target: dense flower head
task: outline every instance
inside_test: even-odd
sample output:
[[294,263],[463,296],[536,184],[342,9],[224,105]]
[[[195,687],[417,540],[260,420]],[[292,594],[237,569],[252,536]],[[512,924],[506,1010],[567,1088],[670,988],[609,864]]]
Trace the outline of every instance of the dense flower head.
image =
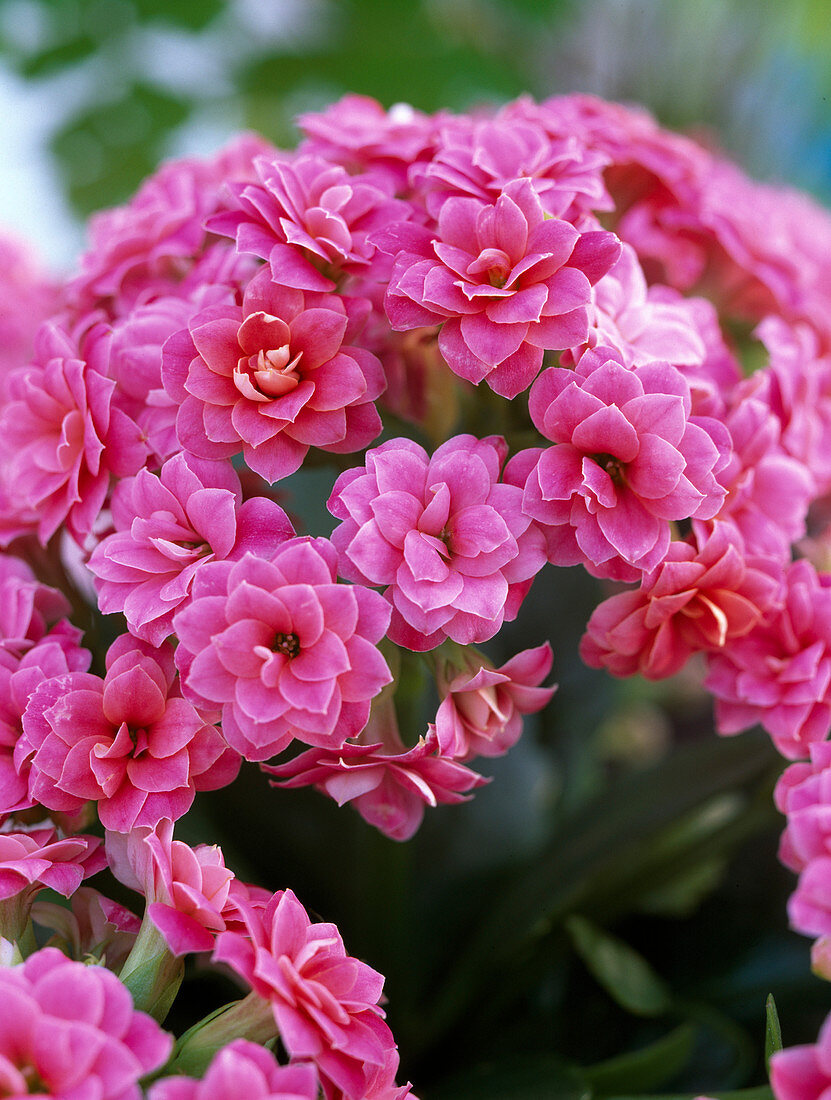
[[51,322],[40,329],[35,342],[34,364],[15,373],[9,380],[10,400],[0,418],[0,432],[5,450],[4,475],[10,496],[39,511],[38,536],[44,545],[62,523],[79,543],[91,531],[109,490],[111,475],[121,477],[136,473],[144,463],[147,451],[138,427],[113,401],[115,383],[107,376],[110,330],[98,323],[78,339]]
[[484,379],[492,389],[506,397],[514,397],[528,387],[541,367],[544,349],[563,349],[581,343],[588,337],[591,288],[619,257],[620,245],[615,235],[595,228],[582,233],[564,219],[548,217],[530,180],[521,179],[508,184],[492,205],[467,197],[450,197],[440,209],[436,231],[407,222],[390,228],[378,244],[396,257],[385,301],[387,314],[394,330],[441,324],[439,346],[452,371],[476,385]]
[[683,375],[671,364],[654,361],[629,370],[611,348],[587,351],[574,370],[549,367],[531,389],[529,408],[536,427],[555,446],[544,449],[526,475],[523,509],[546,528],[550,561],[560,565],[583,563],[594,575],[636,581],[639,571],[651,570],[666,556],[671,536],[670,521],[690,518],[709,519],[717,513],[725,494],[714,475],[729,453],[729,436],[717,422],[691,415],[690,387]]
[[377,358],[363,348],[342,344],[351,320],[340,296],[308,292],[273,282],[264,268],[247,286],[242,306],[215,306],[199,312],[182,331],[164,344],[162,377],[167,394],[180,406],[175,426],[181,445],[204,459],[223,459],[242,452],[248,466],[273,483],[298,469],[311,446],[342,453],[365,447],[381,431],[381,422],[373,403],[384,389],[383,371]]
[[539,686],[550,672],[553,657],[550,645],[546,644],[523,651],[496,668],[478,651],[441,651],[437,659],[437,685],[442,699],[435,720],[436,738],[441,755],[463,761],[479,756],[491,757],[501,755],[514,745],[522,733],[523,715],[537,712],[549,702],[556,689]]
[[32,694],[23,717],[24,732],[16,747],[15,762],[19,767],[29,763],[29,795],[54,811],[75,812],[88,800],[95,800],[104,827],[123,832],[140,825],[154,825],[161,817],[178,818],[190,808],[197,790],[216,789],[233,780],[239,768],[239,756],[230,750],[220,734],[191,704],[177,694],[171,648],[155,650],[125,634],[109,648],[106,678],[75,671],[43,681]]
[[63,1100],[92,1095],[101,1100],[141,1100],[140,1078],[159,1068],[167,1060],[174,1038],[161,1030],[152,1018],[134,1009],[129,992],[108,969],[70,960],[54,947],[39,950],[20,965],[0,968],[0,1001],[4,1004],[0,1029],[0,1086],[6,1096],[41,1095]]
[[288,286],[317,292],[334,288],[333,276],[363,271],[377,252],[371,236],[377,230],[408,215],[408,205],[392,197],[385,176],[366,173],[354,178],[342,167],[314,154],[255,158],[258,182],[230,187],[233,209],[208,219],[209,230],[235,238],[238,250],[267,259],[274,279]]
[[782,606],[747,634],[735,639],[707,659],[709,668],[705,685],[716,698],[716,721],[719,733],[732,734],[759,723],[769,732],[780,752],[790,759],[803,758],[812,742],[826,740],[831,722],[831,590],[806,559],[793,562],[786,572]]
[[245,932],[230,931],[219,934],[214,958],[233,968],[258,995],[270,1003],[283,1045],[293,1060],[313,1060],[322,1077],[330,1080],[351,1100],[361,1100],[372,1093],[373,1079],[383,1075],[394,1042],[379,1005],[384,977],[364,963],[348,955],[336,927],[330,923],[313,923],[292,891],[287,889],[276,893],[264,911],[248,910]]
[[280,786],[291,788],[313,786],[342,806],[348,803],[370,824],[392,839],[402,841],[410,839],[420,827],[426,806],[461,803],[470,797],[469,792],[487,781],[451,756],[442,755],[434,726],[408,751],[401,739],[392,700],[382,700],[373,710],[369,723],[355,743],[347,742],[338,751],[310,749],[279,765],[263,765],[263,770],[277,778]]
[[236,915],[237,909],[233,896],[234,874],[225,865],[222,852],[218,846],[202,844],[193,848],[173,836],[173,822],[163,818],[152,828],[134,828],[129,835],[109,833],[107,837],[107,857],[111,869],[118,879],[145,896],[148,915],[164,937],[171,951],[176,954],[212,950],[216,933],[226,930],[226,917]]
[[250,760],[264,760],[286,748],[295,738],[307,744],[336,749],[366,726],[371,700],[392,677],[377,646],[389,623],[389,607],[377,593],[357,585],[336,584],[337,555],[327,539],[296,538],[283,543],[268,560],[247,552],[238,562],[211,562],[195,576],[192,603],[175,617],[175,628],[180,640],[176,658],[183,675],[185,692],[199,704],[222,705],[222,731],[229,744]]
[[95,576],[100,610],[106,614],[122,610],[132,633],[157,646],[173,631],[173,614],[188,603],[193,580],[200,568],[214,560],[237,559],[250,549],[266,556],[295,532],[282,507],[262,496],[243,501],[239,478],[228,462],[202,460],[180,453],[166,462],[157,476],[143,469],[133,478],[120,482],[113,495],[111,509],[115,532],[98,543],[87,564]]
[[242,1095],[248,1100],[318,1100],[318,1076],[313,1064],[307,1063],[285,1066],[279,1064],[273,1054],[262,1046],[243,1039],[236,1039],[216,1053],[201,1080],[181,1076],[165,1077],[153,1084],[148,1093],[148,1100],[235,1100]]
[[338,478],[328,503],[329,510],[342,521],[331,537],[339,553],[341,575],[365,584],[382,585],[393,608],[389,636],[397,643],[419,652],[437,646],[446,636],[464,644],[483,641],[495,635],[503,621],[515,618],[522,598],[544,559],[543,537],[523,512],[519,488],[498,481],[506,450],[504,439],[494,436],[479,440],[468,434],[450,438],[430,456],[409,438],[393,439],[366,454],[366,467],[353,467]]
[[781,578],[776,562],[748,558],[739,532],[729,523],[716,522],[710,527],[698,524],[690,541],[672,541],[664,560],[643,578],[640,589],[611,596],[594,609],[579,649],[582,660],[592,667],[605,667],[618,677],[639,673],[649,679],[662,679],[679,671],[695,651],[718,651],[735,639],[748,634],[774,604],[780,594]]

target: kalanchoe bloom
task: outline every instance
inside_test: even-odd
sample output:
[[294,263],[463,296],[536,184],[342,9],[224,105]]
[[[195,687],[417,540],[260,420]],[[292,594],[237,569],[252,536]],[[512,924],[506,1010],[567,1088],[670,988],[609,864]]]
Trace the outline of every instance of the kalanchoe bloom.
[[236,1039],[215,1054],[202,1080],[179,1076],[166,1077],[153,1084],[148,1093],[148,1100],[237,1100],[240,1096],[250,1100],[318,1100],[318,1076],[314,1065],[307,1063],[285,1066],[280,1065],[270,1051],[259,1045],[243,1039]]
[[322,111],[299,115],[294,122],[306,136],[300,151],[325,157],[328,161],[341,164],[351,172],[373,170],[373,175],[381,175],[389,179],[395,193],[404,193],[407,189],[408,171],[416,161],[427,161],[432,150],[438,120],[404,104],[397,104],[387,111],[375,100],[367,96],[349,94]]
[[617,676],[640,674],[655,681],[677,673],[695,651],[718,651],[733,640],[749,633],[778,598],[781,586],[781,571],[775,561],[747,557],[741,536],[731,524],[717,521],[712,527],[696,523],[691,541],[672,541],[664,561],[643,577],[639,590],[620,593],[602,602],[593,612],[580,645],[581,659],[592,668],[604,667]]
[[718,481],[728,492],[718,514],[720,518],[728,518],[740,529],[749,553],[767,554],[779,557],[784,562],[790,560],[792,543],[804,535],[809,504],[816,494],[814,479],[804,465],[785,452],[781,442],[781,424],[763,395],[767,387],[759,384],[759,376],[755,375],[737,387],[723,419],[732,439],[732,451],[728,463],[718,472]]
[[4,651],[0,642],[0,820],[6,815],[30,807],[34,804],[28,793],[28,765],[22,762],[18,768],[14,758],[16,745],[22,734],[22,717],[32,693],[44,680],[71,672],[82,672],[88,669],[91,657],[89,652],[79,647],[80,632],[64,621],[58,624],[18,660],[8,650]]
[[494,436],[481,440],[465,434],[448,440],[431,456],[409,439],[393,439],[366,454],[366,468],[356,467],[339,476],[328,503],[329,510],[342,521],[331,537],[340,554],[340,574],[368,585],[385,585],[385,595],[393,607],[389,636],[398,644],[421,651],[436,647],[446,636],[464,644],[491,639],[505,621],[515,618],[522,599],[544,560],[543,537],[522,510],[522,492],[516,487],[498,482],[506,450],[504,439]]
[[209,462],[179,453],[163,466],[158,477],[142,469],[135,478],[119,484],[113,494],[112,511],[116,532],[99,543],[89,559],[89,569],[96,576],[100,610],[106,614],[123,610],[131,633],[157,646],[173,631],[173,613],[187,604],[196,572],[211,560],[237,559],[249,549],[266,557],[295,532],[283,510],[275,502],[259,496],[241,503],[241,486],[232,466],[224,462]]
[[59,288],[45,276],[35,258],[23,243],[2,232],[0,236],[0,394],[4,391],[6,375],[15,368],[24,365],[31,357],[34,337],[38,326],[59,308]]
[[402,841],[410,839],[420,827],[426,806],[461,803],[471,797],[467,792],[485,783],[485,779],[462,764],[441,754],[435,728],[431,727],[412,749],[407,750],[400,738],[392,699],[383,698],[374,704],[370,722],[356,743],[346,743],[337,751],[311,749],[282,764],[263,766],[263,770],[278,778],[280,786],[293,787],[313,786],[342,806],[349,801],[367,822],[392,839]]
[[615,235],[598,229],[582,233],[566,220],[547,217],[530,180],[517,180],[507,186],[492,206],[471,198],[449,198],[441,208],[436,231],[407,222],[392,228],[379,239],[379,245],[397,257],[384,304],[392,326],[398,330],[441,324],[439,346],[452,371],[476,385],[484,379],[497,393],[512,398],[528,387],[541,367],[544,349],[563,349],[583,342],[588,335],[591,286],[610,268],[619,255],[620,245]]
[[787,824],[782,836],[779,849],[779,859],[793,871],[802,871],[812,859],[831,856],[831,741],[812,742],[808,748],[811,762],[801,761],[788,766],[776,785],[774,796],[777,807],[787,818]]
[[[543,450],[525,479],[523,509],[546,528],[550,561],[560,565],[583,563],[594,575],[636,581],[640,571],[652,570],[666,555],[671,538],[670,521],[691,518],[708,519],[716,514],[726,493],[713,476],[726,457],[730,439],[718,422],[691,416],[690,390],[686,379],[671,364],[654,362],[629,370],[609,348],[586,352],[574,371],[551,367],[542,374],[532,389],[529,408],[535,424],[545,437],[558,445]],[[515,458],[512,469],[519,471],[524,455]]]
[[21,965],[0,969],[0,1001],[3,1005],[3,1026],[0,1030],[0,1076],[6,1096],[34,1095],[62,1100],[91,1095],[100,1100],[142,1100],[139,1079],[161,1067],[172,1049],[173,1037],[160,1029],[152,1018],[134,1009],[129,992],[108,969],[69,960],[55,948],[48,947],[34,953]]
[[374,232],[409,215],[408,205],[391,197],[385,177],[368,174],[354,178],[343,168],[314,155],[289,156],[284,154],[274,158],[258,157],[255,161],[259,182],[229,187],[236,208],[215,216],[206,223],[212,232],[236,238],[238,251],[268,259],[273,279],[286,286],[315,291],[333,289],[331,274],[363,272],[377,251],[371,239]]
[[132,949],[141,925],[140,919],[129,910],[89,887],[80,887],[71,895],[70,908],[44,901],[37,900],[32,907],[32,920],[40,927],[54,932],[46,946],[58,946],[68,957],[83,961],[92,957],[115,972],[119,970]]
[[787,907],[790,926],[795,931],[806,936],[828,936],[831,932],[831,856],[825,855],[811,859],[800,873],[796,889],[788,900]]
[[192,604],[176,615],[175,626],[180,643],[175,657],[183,676],[184,691],[198,703],[222,704],[223,733],[229,744],[250,760],[264,760],[282,751],[295,738],[307,744],[336,749],[365,726],[372,699],[392,677],[377,646],[389,623],[389,607],[377,593],[357,585],[336,584],[337,555],[327,539],[296,538],[283,543],[269,560],[248,553],[237,562],[211,562],[195,576]]
[[68,898],[85,878],[106,866],[106,859],[99,838],[76,835],[61,839],[54,827],[44,827],[22,832],[0,832],[0,934],[15,940],[24,930],[30,909],[36,895],[44,888],[50,888]]
[[226,918],[238,914],[233,897],[234,874],[226,867],[220,847],[202,844],[194,848],[173,838],[173,821],[164,819],[151,829],[143,828],[133,829],[129,835],[110,833],[107,837],[107,856],[111,869],[118,879],[145,896],[148,915],[164,937],[174,955],[211,950],[217,933],[226,929]]
[[819,1100],[826,1095],[831,1084],[831,1015],[822,1026],[816,1043],[786,1048],[772,1054],[770,1062],[770,1078],[775,1100]]
[[28,564],[20,558],[0,553],[0,651],[18,659],[34,645],[44,638],[50,625],[71,612],[71,606],[63,593],[38,581]]
[[705,685],[716,698],[716,723],[720,734],[734,734],[759,722],[769,732],[779,752],[791,759],[804,756],[812,742],[825,740],[831,727],[831,588],[819,578],[810,563],[803,559],[793,563],[785,573],[784,605],[746,635],[733,641],[717,654],[708,657],[709,670]]
[[24,733],[17,745],[15,763],[21,767],[30,762],[30,796],[53,810],[74,812],[91,799],[97,801],[99,817],[106,828],[124,832],[141,825],[153,825],[164,816],[176,820],[190,808],[196,791],[223,787],[235,777],[241,761],[219,734],[190,703],[176,694],[171,647],[156,650],[125,635],[108,650],[106,679],[83,673],[71,673],[44,681],[33,693],[23,717]]
[[549,673],[552,665],[552,652],[549,643],[521,652],[496,669],[483,655],[474,649],[466,651],[446,643],[435,657],[437,685],[442,699],[435,720],[436,736],[440,755],[464,761],[476,756],[496,756],[504,754],[516,743],[522,732],[522,715],[538,712],[549,702],[556,689],[539,687]]
[[313,294],[273,283],[266,268],[248,284],[242,306],[215,306],[199,312],[182,331],[169,339],[163,350],[163,383],[168,394],[180,407],[175,425],[182,447],[205,459],[224,459],[242,451],[247,465],[272,483],[298,469],[311,446],[340,453],[361,449],[379,434],[382,424],[373,403],[384,389],[383,371],[377,359],[363,348],[343,345],[350,321],[340,296]]
[[39,510],[38,536],[44,545],[63,523],[80,544],[91,530],[104,503],[112,475],[119,477],[135,474],[145,461],[147,451],[137,425],[112,402],[116,383],[107,377],[109,332],[105,325],[96,325],[78,342],[60,327],[50,323],[40,328],[35,343],[34,365],[14,374],[9,381],[10,399],[0,419],[0,431],[7,454],[4,473],[14,497]]
[[219,935],[214,958],[231,966],[251,987],[254,992],[270,1003],[282,1042],[292,1059],[314,1061],[322,1078],[329,1080],[351,1100],[364,1100],[375,1077],[384,1070],[394,1040],[379,1007],[384,978],[366,964],[348,955],[336,927],[330,923],[313,923],[291,890],[277,892],[264,911],[248,911],[245,932],[228,931]]

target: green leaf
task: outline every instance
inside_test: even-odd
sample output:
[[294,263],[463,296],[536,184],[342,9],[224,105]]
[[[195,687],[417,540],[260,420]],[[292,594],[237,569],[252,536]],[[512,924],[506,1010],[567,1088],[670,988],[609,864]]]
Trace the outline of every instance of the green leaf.
[[783,1048],[781,1029],[775,1002],[772,994],[767,996],[766,1005],[765,1052],[765,1062],[769,1068],[771,1056]]
[[698,1030],[687,1023],[678,1027],[660,1039],[638,1050],[583,1068],[582,1072],[595,1095],[606,1095],[629,1091],[634,1093],[647,1091],[666,1083],[685,1067],[689,1059]]
[[576,950],[594,976],[616,1002],[633,1014],[644,1016],[657,1016],[668,1012],[672,1002],[671,992],[666,984],[639,953],[621,940],[598,928],[582,917],[572,916],[566,920],[565,924]]
[[591,1091],[581,1073],[574,1067],[568,1065],[549,1055],[534,1055],[507,1059],[474,1067],[462,1075],[452,1077],[430,1090],[430,1100],[590,1100]]

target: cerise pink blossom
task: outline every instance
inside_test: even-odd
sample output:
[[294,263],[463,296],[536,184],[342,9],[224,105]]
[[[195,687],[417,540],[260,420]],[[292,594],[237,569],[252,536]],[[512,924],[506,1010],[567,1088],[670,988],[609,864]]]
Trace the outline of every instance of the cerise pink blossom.
[[162,817],[177,819],[191,807],[196,791],[221,788],[235,777],[240,764],[238,755],[230,750],[217,729],[207,723],[197,710],[178,694],[170,646],[156,651],[125,634],[108,650],[106,679],[76,671],[44,681],[32,694],[23,717],[24,732],[16,747],[15,763],[22,767],[29,762],[29,795],[52,810],[75,812],[88,800],[96,800],[100,819],[107,829],[125,832],[138,825],[153,825]]
[[236,559],[250,549],[266,556],[295,532],[283,510],[274,502],[262,496],[243,501],[239,479],[229,463],[200,460],[182,453],[170,459],[156,476],[144,469],[133,479],[121,482],[114,491],[111,508],[115,531],[96,546],[87,565],[95,576],[100,609],[105,615],[122,610],[131,633],[157,646],[173,631],[173,613],[187,604],[196,572],[211,560]]
[[385,176],[367,173],[354,178],[342,167],[310,153],[293,157],[285,154],[273,158],[259,157],[254,161],[259,181],[229,188],[234,208],[211,218],[207,225],[212,232],[235,237],[238,251],[267,259],[274,279],[287,286],[314,291],[333,289],[333,275],[361,271],[371,262],[376,250],[371,235],[377,230],[408,215],[408,205],[392,197]]
[[336,584],[337,553],[326,539],[296,538],[283,543],[268,560],[248,553],[237,562],[211,562],[195,576],[192,603],[174,617],[180,643],[176,658],[182,672],[185,692],[198,702],[222,706],[222,727],[226,741],[249,760],[264,760],[284,750],[294,738],[311,745],[338,749],[345,739],[358,734],[368,720],[371,700],[392,677],[377,646],[389,623],[389,607],[379,594],[360,586]]
[[219,846],[202,844],[193,848],[173,837],[173,822],[163,818],[152,828],[134,828],[129,835],[108,833],[106,850],[110,868],[119,880],[145,896],[148,916],[163,935],[174,955],[211,950],[217,933],[226,929],[226,917],[236,914],[237,910],[233,899],[234,875],[225,865]]
[[772,1054],[770,1062],[770,1076],[771,1086],[776,1100],[819,1100],[826,1096],[831,1085],[831,1015],[822,1024],[817,1043],[786,1048]]
[[5,1096],[23,1097],[32,1094],[64,1100],[90,1096],[102,1100],[142,1100],[139,1079],[161,1067],[171,1051],[173,1040],[150,1016],[135,1010],[129,993],[114,974],[102,967],[69,960],[58,949],[48,947],[34,953],[21,965],[0,968],[0,1000],[3,1010],[0,1032],[0,1078]]
[[89,886],[81,886],[72,893],[69,908],[45,900],[36,900],[31,909],[32,920],[38,927],[52,931],[47,946],[58,946],[68,957],[83,961],[92,957],[106,963],[108,969],[118,972],[132,949],[142,922],[134,913]]
[[779,752],[791,759],[805,756],[811,743],[825,740],[831,728],[831,589],[824,578],[820,578],[806,559],[793,562],[785,572],[784,604],[746,635],[735,639],[708,658],[709,670],[705,685],[716,698],[716,721],[719,733],[732,734],[759,723],[769,732]]
[[643,577],[639,590],[623,592],[604,600],[593,612],[580,645],[580,656],[589,667],[605,667],[616,676],[640,674],[654,681],[677,673],[695,651],[717,651],[734,639],[748,634],[777,599],[782,582],[776,561],[748,558],[739,532],[730,523],[716,522],[712,526],[696,525],[690,541],[672,541],[664,561]]
[[537,712],[550,701],[557,687],[543,689],[540,685],[550,671],[553,657],[550,645],[546,644],[522,651],[497,669],[478,651],[441,651],[437,658],[437,685],[442,699],[435,720],[436,738],[440,755],[463,761],[479,756],[491,757],[501,755],[514,745],[522,733],[523,715]]
[[323,1078],[329,1080],[351,1100],[361,1100],[371,1092],[372,1079],[383,1072],[389,1051],[396,1045],[378,1004],[385,979],[368,965],[348,955],[336,927],[330,923],[313,923],[291,889],[276,893],[264,911],[248,910],[245,931],[227,931],[218,936],[214,958],[231,966],[271,1007],[282,1043],[293,1060],[312,1060]]
[[671,538],[670,521],[691,518],[708,519],[716,514],[726,493],[714,476],[729,454],[729,436],[717,422],[691,415],[690,386],[675,366],[655,361],[629,370],[611,349],[588,350],[573,371],[552,367],[542,374],[531,391],[529,408],[536,427],[556,445],[543,450],[525,478],[524,511],[545,526],[550,560],[559,565],[584,564],[594,574],[620,580],[637,580],[639,571],[651,570],[665,557]]
[[135,474],[145,461],[147,450],[138,427],[114,402],[115,383],[107,376],[110,333],[105,325],[96,325],[78,340],[52,322],[41,327],[35,341],[34,363],[9,378],[9,400],[0,419],[0,433],[6,453],[3,470],[12,499],[23,498],[28,506],[39,511],[38,536],[44,545],[62,523],[81,544],[93,526],[108,493],[111,476],[121,477]]
[[563,349],[581,343],[588,336],[591,287],[617,260],[621,246],[614,234],[597,229],[582,233],[564,219],[548,217],[530,180],[523,179],[510,182],[492,205],[469,197],[449,197],[440,209],[436,231],[409,222],[390,228],[378,243],[396,257],[385,301],[387,314],[394,330],[441,324],[439,346],[452,371],[476,385],[484,379],[492,389],[506,397],[514,397],[530,385],[541,366],[544,349]]
[[294,787],[313,786],[342,806],[349,802],[367,822],[392,839],[404,842],[413,836],[421,824],[426,806],[456,804],[467,800],[472,789],[485,783],[485,779],[461,763],[440,753],[436,728],[431,727],[409,751],[401,741],[392,700],[382,700],[373,709],[369,724],[355,743],[347,742],[338,750],[311,749],[282,764],[263,766],[263,770],[279,779],[279,786]]
[[281,1066],[271,1052],[258,1044],[242,1039],[236,1039],[216,1053],[201,1080],[180,1076],[165,1077],[153,1084],[148,1093],[148,1100],[237,1100],[242,1096],[247,1100],[318,1100],[318,1074],[312,1064],[304,1063],[288,1066]]
[[468,434],[450,438],[430,456],[410,439],[394,439],[367,453],[365,467],[354,467],[338,477],[327,507],[341,522],[331,537],[340,554],[340,574],[365,584],[382,585],[393,609],[389,635],[397,643],[419,652],[437,646],[446,636],[464,644],[490,639],[505,621],[516,617],[521,601],[544,560],[543,537],[522,509],[522,491],[498,480],[507,448],[500,436],[478,440]]
[[182,447],[205,459],[223,459],[242,452],[248,466],[272,483],[298,469],[311,446],[340,453],[360,450],[379,434],[382,424],[373,403],[384,389],[383,371],[377,358],[363,348],[343,345],[350,321],[340,296],[309,293],[273,283],[265,268],[247,286],[242,307],[217,305],[199,312],[181,332],[171,337],[164,346],[162,376],[167,394],[180,406],[175,426]]

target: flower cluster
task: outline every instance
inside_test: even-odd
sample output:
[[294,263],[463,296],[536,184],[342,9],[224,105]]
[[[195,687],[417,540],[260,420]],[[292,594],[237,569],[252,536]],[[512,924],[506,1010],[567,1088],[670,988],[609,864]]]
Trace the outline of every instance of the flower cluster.
[[[1,994],[19,1007],[0,1042],[0,1091],[131,1097],[167,1057],[172,1042],[143,1012],[163,1020],[182,975],[182,955],[202,953],[235,972],[251,992],[228,1011],[193,1028],[148,1094],[152,1100],[220,1100],[229,1096],[402,1100],[396,1045],[383,1016],[381,974],[347,953],[336,926],[311,919],[290,889],[268,890],[238,881],[217,847],[174,839],[174,826],[201,793],[232,783],[244,760],[257,764],[277,789],[311,786],[399,842],[413,836],[428,807],[465,802],[486,781],[470,764],[506,753],[551,697],[552,650],[545,642],[494,659],[478,650],[517,618],[541,568],[576,565],[619,587],[593,610],[579,652],[586,663],[620,676],[670,677],[700,653],[722,735],[761,724],[791,763],[776,793],[788,821],[781,858],[801,876],[789,910],[796,929],[831,937],[831,535],[813,522],[831,488],[831,313],[827,300],[831,222],[807,200],[749,181],[717,155],[666,133],[643,114],[576,95],[535,104],[525,97],[495,112],[430,116],[352,96],[300,121],[303,139],[294,153],[245,136],[209,160],[165,164],[126,206],[96,216],[76,274],[54,289],[23,265],[16,283],[34,324],[4,343],[0,419],[0,894]],[[142,921],[82,882],[105,862],[145,902]],[[774,1087],[786,1097],[796,1073],[825,1074],[823,1051],[774,1061]],[[434,686],[439,704],[412,733],[412,687],[420,676]],[[69,954],[100,960],[86,970],[49,947],[35,952],[32,918]],[[308,520],[323,476],[333,522]],[[93,617],[94,668],[72,614]],[[34,897],[47,886],[71,898],[71,911]],[[95,815],[108,833],[105,847],[80,832]],[[740,336],[750,325],[755,341],[752,367]]]

